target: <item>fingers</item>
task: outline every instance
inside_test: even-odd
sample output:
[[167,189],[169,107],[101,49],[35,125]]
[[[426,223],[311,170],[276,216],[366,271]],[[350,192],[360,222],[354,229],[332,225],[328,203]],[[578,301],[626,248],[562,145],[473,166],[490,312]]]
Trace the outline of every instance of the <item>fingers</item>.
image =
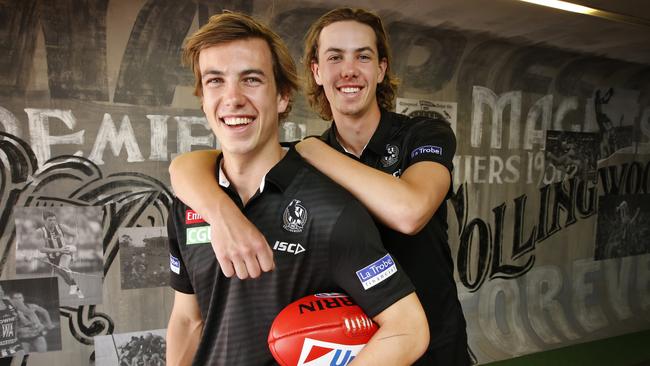
[[273,253],[269,246],[264,242],[254,250],[247,247],[239,246],[232,248],[227,254],[218,248],[213,247],[218,261],[224,276],[229,278],[235,275],[240,279],[257,278],[264,272],[268,272],[274,269]]
[[264,272],[268,272],[273,270],[274,266],[273,253],[271,249],[267,244],[262,249],[262,250],[257,253],[256,259],[259,264],[260,269]]
[[246,266],[247,271],[250,278],[257,278],[259,277],[261,273],[261,269],[259,264],[255,256],[251,256],[247,256],[244,261]]
[[231,260],[221,253],[213,245],[213,248],[221,269],[225,276],[229,278],[233,276],[235,273],[235,268]]
[[250,276],[248,276],[248,271],[246,267],[246,264],[244,260],[238,259],[240,260],[234,260],[233,263],[237,277],[240,279],[246,279]]

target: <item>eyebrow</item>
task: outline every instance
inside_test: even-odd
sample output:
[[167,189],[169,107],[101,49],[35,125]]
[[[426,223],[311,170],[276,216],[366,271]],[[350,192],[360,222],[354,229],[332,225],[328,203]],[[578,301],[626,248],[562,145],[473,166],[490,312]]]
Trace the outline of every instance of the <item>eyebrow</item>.
[[[255,74],[262,76],[266,76],[266,75],[263,70],[259,69],[244,69],[246,70],[242,70],[239,74],[240,76],[244,76],[248,75]],[[202,79],[206,78],[208,76],[222,76],[226,74],[222,71],[213,69],[209,69],[202,73],[201,78]]]
[[[354,52],[360,53],[359,52],[369,51],[374,54],[376,52],[371,47],[367,46],[363,47],[361,47],[354,50]],[[344,50],[340,48],[333,47],[329,47],[324,51],[325,53],[330,52],[344,52]]]
[[201,79],[203,79],[208,76],[220,76],[224,74],[222,71],[211,69],[209,69],[202,73],[201,74]]

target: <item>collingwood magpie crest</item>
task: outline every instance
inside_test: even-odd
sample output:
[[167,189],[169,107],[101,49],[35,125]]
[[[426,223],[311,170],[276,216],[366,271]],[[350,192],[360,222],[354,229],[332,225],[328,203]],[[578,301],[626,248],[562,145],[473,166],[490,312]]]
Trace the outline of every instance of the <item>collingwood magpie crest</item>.
[[386,153],[381,159],[381,163],[383,167],[387,167],[391,166],[397,162],[398,161],[399,153],[399,148],[395,145],[387,144],[386,147]]
[[303,205],[302,205],[300,200],[293,199],[289,205],[285,209],[283,215],[283,227],[286,231],[297,233],[302,232],[304,226],[307,221],[308,215],[307,211]]

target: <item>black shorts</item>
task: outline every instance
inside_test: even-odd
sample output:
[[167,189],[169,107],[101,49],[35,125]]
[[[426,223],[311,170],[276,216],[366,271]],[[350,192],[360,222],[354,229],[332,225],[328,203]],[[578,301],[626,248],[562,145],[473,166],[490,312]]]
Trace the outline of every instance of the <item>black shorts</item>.
[[449,341],[435,348],[429,348],[421,358],[416,361],[413,365],[418,366],[467,366],[472,365],[469,354],[468,349],[467,337],[465,332],[461,332]]

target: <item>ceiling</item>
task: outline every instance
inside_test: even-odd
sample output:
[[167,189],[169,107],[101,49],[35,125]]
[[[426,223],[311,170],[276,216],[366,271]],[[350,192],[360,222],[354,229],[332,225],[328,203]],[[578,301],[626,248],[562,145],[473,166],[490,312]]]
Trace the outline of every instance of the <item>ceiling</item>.
[[[650,26],[624,23],[586,15],[572,13],[514,0],[400,0],[398,12],[402,15],[430,25],[446,24],[466,30],[487,31],[501,37],[523,37],[533,42],[541,42],[561,48],[596,54],[618,59],[650,65]],[[573,3],[644,19],[650,25],[650,0],[574,0]],[[358,1],[368,7],[395,8],[395,0],[365,1]]]

